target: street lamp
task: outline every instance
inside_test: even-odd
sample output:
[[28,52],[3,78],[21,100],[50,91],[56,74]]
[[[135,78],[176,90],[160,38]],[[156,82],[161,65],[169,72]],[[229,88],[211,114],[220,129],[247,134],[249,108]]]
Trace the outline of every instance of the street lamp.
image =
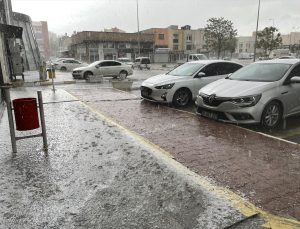
[[259,0],[258,7],[257,21],[256,30],[255,38],[254,51],[253,62],[255,62],[256,58],[256,54],[257,40],[258,26],[259,22],[260,8],[260,0]]
[[140,35],[139,20],[139,5],[138,0],[137,1],[137,20],[138,34],[138,48],[139,58],[140,56]]

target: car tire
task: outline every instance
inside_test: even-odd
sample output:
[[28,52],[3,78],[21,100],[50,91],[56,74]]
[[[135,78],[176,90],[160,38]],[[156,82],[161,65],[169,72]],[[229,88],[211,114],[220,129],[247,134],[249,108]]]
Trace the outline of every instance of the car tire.
[[66,67],[62,67],[61,66],[60,71],[65,72],[67,71],[67,68]]
[[277,101],[272,101],[266,105],[263,111],[261,119],[261,123],[263,127],[269,130],[277,128],[280,124],[282,120],[283,111],[281,106],[279,102]]
[[84,73],[84,78],[85,80],[89,80],[90,76],[94,75],[93,74],[93,73],[89,71]]
[[119,77],[117,77],[121,80],[126,79],[128,75],[128,73],[127,72],[123,70],[123,72],[122,70],[119,74]]
[[187,88],[182,88],[178,90],[177,90],[174,95],[173,98],[173,105],[174,105],[178,107],[183,107],[188,105],[191,101],[192,95],[191,91]]

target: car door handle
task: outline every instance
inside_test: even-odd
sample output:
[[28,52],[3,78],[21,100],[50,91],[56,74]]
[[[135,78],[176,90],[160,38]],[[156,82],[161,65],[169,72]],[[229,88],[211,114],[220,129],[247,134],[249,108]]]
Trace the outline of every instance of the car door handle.
[[283,92],[280,94],[287,94],[289,92],[287,91]]

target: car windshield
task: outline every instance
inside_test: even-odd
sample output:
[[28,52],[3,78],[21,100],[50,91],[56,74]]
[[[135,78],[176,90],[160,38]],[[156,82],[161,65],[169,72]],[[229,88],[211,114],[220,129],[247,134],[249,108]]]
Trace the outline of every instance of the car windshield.
[[229,79],[233,80],[248,81],[252,81],[271,82],[280,80],[291,66],[291,64],[277,63],[255,63],[242,68],[236,72],[231,75]]
[[168,75],[181,76],[192,76],[194,74],[204,66],[204,64],[198,63],[186,63],[184,64],[179,66],[168,73],[167,73]]
[[88,66],[91,67],[92,67],[97,65],[102,61],[97,61],[92,63]]

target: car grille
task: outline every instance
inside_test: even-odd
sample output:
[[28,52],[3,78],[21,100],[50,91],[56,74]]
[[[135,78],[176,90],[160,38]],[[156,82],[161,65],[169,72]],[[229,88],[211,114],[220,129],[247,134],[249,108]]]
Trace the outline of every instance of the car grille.
[[224,120],[224,121],[228,120],[227,116],[222,112],[218,111],[214,111],[201,107],[197,107],[197,113],[198,113],[202,115],[203,110],[204,111],[211,112],[217,114],[218,120]]
[[152,89],[147,87],[141,86],[141,96],[145,98],[151,99],[150,95],[152,94]]
[[232,100],[228,98],[218,97],[210,95],[201,94],[201,96],[203,100],[204,104],[215,107],[219,106],[220,104],[224,102],[230,101]]

